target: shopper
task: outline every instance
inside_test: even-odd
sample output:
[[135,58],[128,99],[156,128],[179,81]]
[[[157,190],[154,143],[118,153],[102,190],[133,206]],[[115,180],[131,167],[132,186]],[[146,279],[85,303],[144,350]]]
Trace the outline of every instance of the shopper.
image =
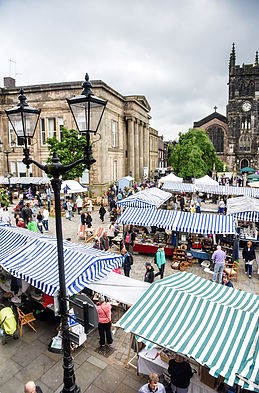
[[153,283],[154,279],[155,275],[154,277],[154,269],[151,263],[150,262],[146,262],[145,265],[146,270],[144,278],[144,282]]
[[212,260],[214,263],[214,272],[212,280],[214,282],[222,283],[222,277],[225,264],[226,257],[226,253],[222,250],[220,244],[219,246],[218,244],[217,249],[212,255]]
[[39,386],[35,385],[36,384],[32,381],[30,381],[26,383],[24,387],[24,392],[27,393],[43,393],[41,388]]
[[252,276],[252,271],[253,263],[256,259],[255,249],[251,241],[248,241],[246,246],[243,248],[242,255],[243,258],[245,263],[245,271],[249,278],[253,277]]
[[111,322],[111,304],[105,301],[105,299],[101,294],[98,299],[98,302],[96,306],[98,315],[98,328],[100,339],[99,343],[100,343],[101,348],[105,346],[105,344],[111,345],[113,341],[111,327],[112,323]]
[[125,247],[123,247],[121,251],[122,256],[123,254],[124,259],[123,263],[124,275],[128,277],[130,276],[131,265],[133,264],[133,258],[131,254],[129,253]]
[[104,220],[104,217],[106,213],[106,208],[105,210],[104,206],[102,202],[101,205],[99,209],[99,215],[102,222],[103,224]]
[[222,280],[222,284],[225,286],[234,288],[233,287],[233,285],[229,278],[227,274],[223,274]]
[[174,359],[169,360],[168,374],[169,372],[171,379],[171,391],[175,393],[186,393],[188,392],[188,388],[190,384],[190,380],[192,377],[193,373],[190,364],[180,355],[176,354]]
[[44,206],[42,213],[43,218],[42,223],[46,232],[47,231],[49,230],[48,222],[49,218],[49,210],[45,207]]
[[159,274],[161,279],[163,279],[164,275],[164,273],[166,260],[164,248],[162,244],[160,244],[155,255],[155,263],[158,267],[159,270],[155,275],[156,278]]
[[148,378],[148,383],[144,385],[139,389],[138,393],[149,393],[153,392],[160,393],[167,393],[163,384],[159,382],[159,378],[157,374],[155,373],[151,373]]

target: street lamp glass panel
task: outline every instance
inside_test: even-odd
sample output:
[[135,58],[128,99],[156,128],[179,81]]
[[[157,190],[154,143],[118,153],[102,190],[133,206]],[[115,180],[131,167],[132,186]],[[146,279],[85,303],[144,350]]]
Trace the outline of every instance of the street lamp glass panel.
[[107,101],[101,99],[92,95],[88,96],[81,95],[67,100],[74,118],[77,128],[80,133],[90,132],[95,133],[97,132],[105,109]]
[[38,110],[35,114],[35,111],[28,111],[29,108],[27,106],[26,111],[21,111],[19,107],[18,112],[11,109],[10,111],[6,111],[9,120],[14,130],[18,137],[22,137],[29,138],[33,137],[37,124],[39,116],[39,112]]

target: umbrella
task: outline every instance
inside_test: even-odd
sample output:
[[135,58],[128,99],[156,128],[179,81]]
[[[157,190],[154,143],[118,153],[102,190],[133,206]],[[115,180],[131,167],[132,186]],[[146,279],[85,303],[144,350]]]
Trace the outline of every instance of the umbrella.
[[259,179],[259,175],[254,173],[255,174],[251,174],[247,176],[247,179],[250,181],[258,181]]
[[245,168],[241,168],[240,172],[244,173],[245,172],[256,172],[256,170],[250,167],[243,167]]

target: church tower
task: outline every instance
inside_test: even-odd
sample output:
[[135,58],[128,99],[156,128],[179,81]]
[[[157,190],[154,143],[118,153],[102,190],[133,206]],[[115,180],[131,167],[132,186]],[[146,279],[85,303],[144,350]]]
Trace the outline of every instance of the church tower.
[[255,55],[255,60],[253,64],[236,65],[236,60],[235,45],[233,44],[232,50],[230,55],[229,68],[229,93],[227,109],[226,111],[228,123],[228,127],[226,149],[227,163],[230,168],[238,167],[237,169],[243,168],[248,166],[256,168],[259,168],[259,72],[258,51]]

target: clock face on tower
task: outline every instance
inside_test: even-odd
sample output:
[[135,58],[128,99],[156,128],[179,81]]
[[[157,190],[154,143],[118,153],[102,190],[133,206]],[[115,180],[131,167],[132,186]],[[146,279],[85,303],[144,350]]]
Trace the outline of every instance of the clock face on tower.
[[250,111],[252,107],[251,103],[248,101],[244,101],[246,102],[243,102],[242,106],[242,110],[246,112]]

